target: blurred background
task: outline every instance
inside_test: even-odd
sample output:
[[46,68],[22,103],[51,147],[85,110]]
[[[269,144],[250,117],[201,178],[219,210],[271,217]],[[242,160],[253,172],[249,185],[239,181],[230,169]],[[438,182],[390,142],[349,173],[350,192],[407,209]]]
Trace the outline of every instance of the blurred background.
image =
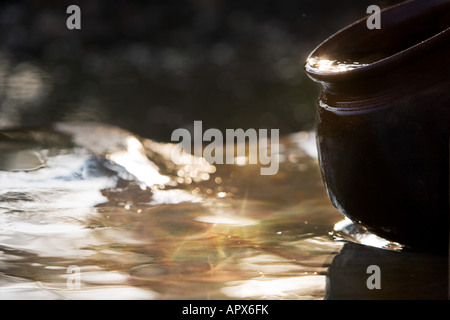
[[[359,0],[333,1],[322,0],[252,1],[199,0],[183,1],[112,1],[100,0],[78,1],[2,1],[0,8],[0,129],[23,126],[45,125],[57,121],[96,121],[120,126],[142,136],[168,142],[172,132],[176,128],[193,126],[193,120],[203,120],[203,128],[279,128],[282,135],[312,128],[319,89],[304,73],[303,64],[310,52],[325,39],[340,29],[365,16],[367,7],[372,3],[384,8],[402,1],[396,0]],[[76,3],[81,9],[81,30],[68,30],[66,7]]]

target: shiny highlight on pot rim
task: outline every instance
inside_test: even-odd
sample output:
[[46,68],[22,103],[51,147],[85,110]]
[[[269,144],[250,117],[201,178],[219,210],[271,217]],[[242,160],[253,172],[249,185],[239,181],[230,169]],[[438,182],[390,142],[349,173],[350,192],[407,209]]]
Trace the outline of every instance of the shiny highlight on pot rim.
[[[260,175],[273,175],[277,173],[279,168],[279,129],[270,129],[270,137],[268,134],[268,129],[261,129],[257,130],[252,128],[246,130],[240,129],[227,129],[224,135],[219,129],[211,128],[203,132],[202,125],[202,121],[194,121],[193,132],[193,138],[189,129],[179,128],[173,131],[171,138],[171,142],[180,142],[172,149],[171,158],[174,163],[179,165],[196,164],[195,162],[205,160],[211,164],[234,164],[238,165],[255,164],[260,164],[266,166],[260,168]],[[211,142],[203,148],[203,141]],[[190,157],[192,145],[194,157]]]
[[330,60],[325,58],[315,57],[310,57],[307,61],[306,66],[306,70],[310,72],[320,72],[327,73],[344,72],[352,70],[366,66],[368,64],[364,64],[357,62],[342,62],[335,60]]

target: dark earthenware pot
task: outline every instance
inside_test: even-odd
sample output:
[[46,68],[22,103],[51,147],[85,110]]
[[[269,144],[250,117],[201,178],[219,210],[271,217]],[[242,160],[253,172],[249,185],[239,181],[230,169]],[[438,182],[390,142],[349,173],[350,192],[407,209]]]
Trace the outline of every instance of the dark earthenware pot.
[[355,222],[360,223],[374,233],[388,239],[408,246],[433,250],[447,250],[449,241],[449,155],[450,109],[450,1],[446,0],[408,1],[381,11],[381,29],[368,30],[365,19],[358,21],[329,38],[312,52],[305,66],[308,75],[323,86],[317,117],[317,143],[322,174],[330,198],[334,206]]

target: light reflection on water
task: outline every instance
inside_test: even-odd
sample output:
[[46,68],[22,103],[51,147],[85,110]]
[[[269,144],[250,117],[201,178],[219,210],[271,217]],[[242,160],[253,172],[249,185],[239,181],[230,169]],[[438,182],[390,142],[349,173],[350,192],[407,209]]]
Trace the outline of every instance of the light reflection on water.
[[[375,254],[364,246],[342,249],[345,242],[333,240],[329,234],[343,216],[330,205],[320,177],[312,133],[302,132],[281,139],[280,171],[274,176],[260,176],[259,165],[213,165],[200,161],[194,165],[175,165],[170,160],[171,145],[139,138],[121,129],[98,124],[59,124],[54,131],[4,131],[0,137],[9,142],[7,151],[30,148],[46,161],[43,168],[30,171],[0,171],[0,299],[322,299],[326,297],[338,298],[350,292],[354,298],[367,297],[365,263]],[[445,284],[446,272],[445,258],[376,249],[377,258],[385,273],[396,279],[396,273],[409,274],[397,266],[399,262],[412,264],[415,275],[432,267],[435,280]],[[71,275],[67,268],[74,265],[80,268],[80,287],[73,289],[68,284]],[[399,291],[392,285],[383,298],[408,296],[398,294],[421,292],[417,287]],[[442,286],[429,286],[438,297],[442,297]],[[428,276],[422,281],[415,281],[416,285],[433,284]],[[344,283],[351,280],[352,285],[335,285]]]
[[0,51],[0,110],[1,114],[0,121],[0,127],[2,128],[14,125],[21,122],[21,118],[24,112],[31,112],[39,108],[39,104],[48,94],[52,90],[53,84],[52,79],[48,72],[39,66],[33,63],[27,62],[16,64],[11,63],[7,57]]
[[[295,298],[315,299],[323,297],[325,288],[324,263],[329,261],[342,244],[329,239],[327,233],[341,216],[329,205],[320,180],[316,160],[299,148],[295,136],[286,139],[285,162],[277,176],[259,176],[259,166],[213,166],[203,162],[187,166],[174,166],[169,159],[171,145],[138,138],[120,129],[99,125],[59,125],[58,130],[72,135],[78,147],[62,144],[35,148],[45,160],[45,167],[34,171],[0,171],[0,298],[5,299],[96,299],[205,299],[250,298],[262,299]],[[67,269],[71,264],[80,267],[80,289],[74,290],[67,287]],[[35,141],[37,136],[59,134],[46,132],[25,135],[28,140]],[[7,132],[6,136],[13,141],[24,136],[17,132]],[[192,179],[185,184],[186,174]],[[295,151],[289,158],[289,148]]]

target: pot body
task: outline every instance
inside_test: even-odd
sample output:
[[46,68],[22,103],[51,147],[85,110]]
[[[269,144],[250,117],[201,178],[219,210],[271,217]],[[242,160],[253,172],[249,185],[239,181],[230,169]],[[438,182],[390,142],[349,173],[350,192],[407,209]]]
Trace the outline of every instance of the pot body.
[[388,62],[371,65],[368,72],[361,72],[357,75],[344,72],[329,78],[310,76],[323,85],[317,116],[317,143],[320,165],[326,188],[333,205],[351,219],[361,224],[372,232],[389,240],[413,247],[448,252],[449,236],[449,177],[450,123],[450,84],[449,69],[450,44],[449,31],[429,43],[407,54],[397,56],[392,63]]

